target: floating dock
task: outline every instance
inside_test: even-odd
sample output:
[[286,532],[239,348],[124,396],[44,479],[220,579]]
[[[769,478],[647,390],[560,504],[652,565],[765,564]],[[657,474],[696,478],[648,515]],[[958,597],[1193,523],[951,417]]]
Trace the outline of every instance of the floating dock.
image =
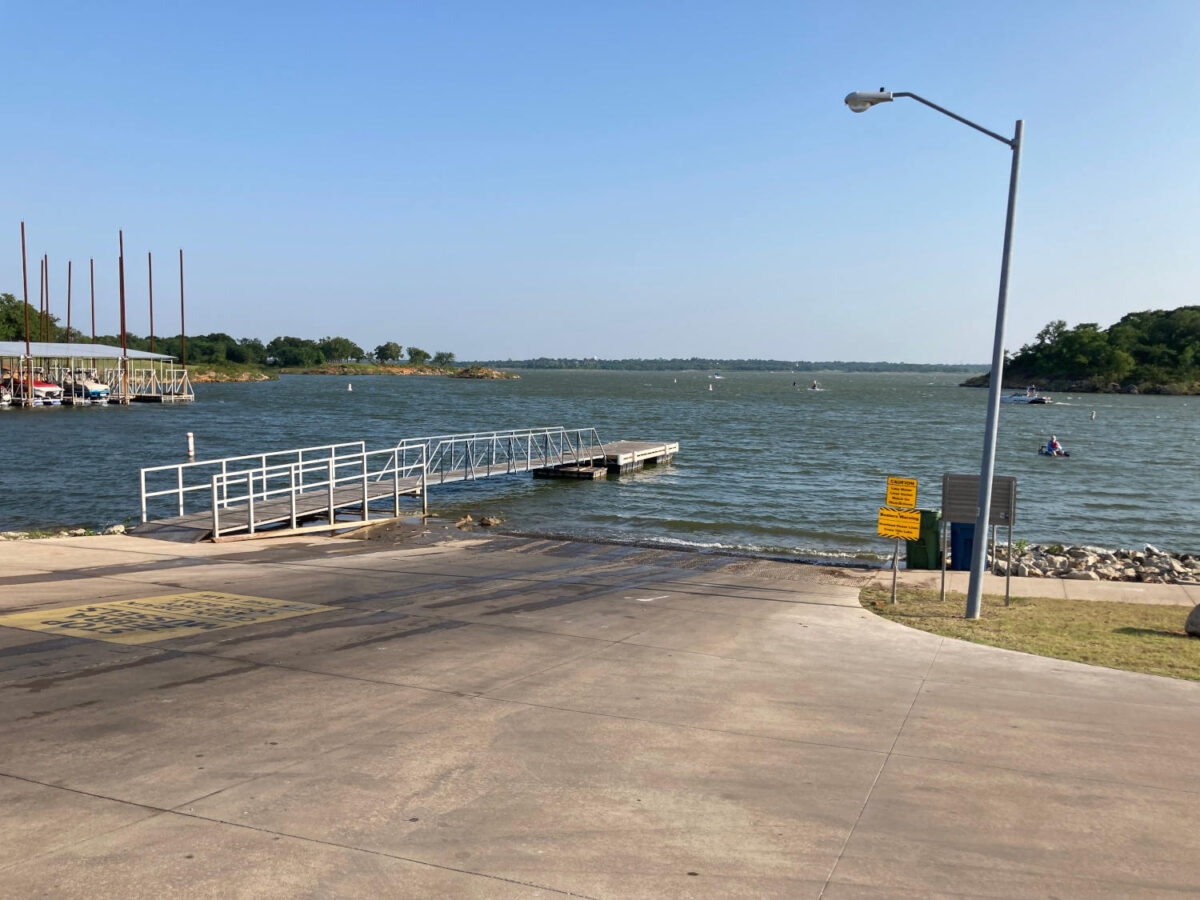
[[602,445],[602,454],[581,465],[565,465],[534,470],[534,477],[555,478],[597,479],[612,474],[622,474],[638,470],[645,466],[670,462],[679,449],[679,442],[659,442],[619,441]]

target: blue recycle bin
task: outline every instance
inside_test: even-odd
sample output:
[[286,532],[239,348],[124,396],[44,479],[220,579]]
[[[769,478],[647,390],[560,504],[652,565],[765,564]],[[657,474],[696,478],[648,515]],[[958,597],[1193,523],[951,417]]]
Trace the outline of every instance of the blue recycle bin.
[[958,571],[969,571],[971,567],[971,561],[976,527],[974,523],[951,523],[950,544],[950,561],[948,569]]

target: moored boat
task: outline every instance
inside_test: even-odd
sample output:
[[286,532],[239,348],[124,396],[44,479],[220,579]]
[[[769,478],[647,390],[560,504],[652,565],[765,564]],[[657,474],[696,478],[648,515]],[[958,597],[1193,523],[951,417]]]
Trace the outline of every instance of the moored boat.
[[27,393],[25,381],[19,380],[12,381],[12,393],[13,399],[23,401],[31,398],[34,406],[57,406],[62,404],[63,390],[59,385],[35,379],[32,383],[32,391]]
[[110,390],[108,385],[90,378],[83,378],[70,383],[70,392],[73,397],[81,400],[85,400],[92,404],[103,405],[108,404]]

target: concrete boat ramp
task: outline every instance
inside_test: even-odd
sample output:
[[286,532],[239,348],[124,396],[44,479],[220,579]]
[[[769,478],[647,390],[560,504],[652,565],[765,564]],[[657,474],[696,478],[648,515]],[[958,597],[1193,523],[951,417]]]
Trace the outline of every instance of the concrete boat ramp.
[[238,898],[720,898],[1195,897],[1200,880],[1200,685],[1034,657],[915,632],[865,612],[856,600],[865,572],[625,547],[499,537],[454,539],[432,525],[399,532],[398,542],[307,536],[244,544],[179,544],[134,537],[95,537],[0,543],[0,830],[0,893],[7,897]]

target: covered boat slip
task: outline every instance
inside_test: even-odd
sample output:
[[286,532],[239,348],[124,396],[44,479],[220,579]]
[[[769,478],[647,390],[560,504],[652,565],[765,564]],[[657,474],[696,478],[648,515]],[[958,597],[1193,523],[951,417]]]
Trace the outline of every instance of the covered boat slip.
[[171,356],[101,344],[0,341],[0,381],[11,394],[13,406],[41,406],[39,390],[25,392],[26,381],[38,389],[39,383],[61,387],[61,402],[66,405],[85,405],[108,402],[126,404],[133,402],[177,403],[194,401],[194,393],[185,369]]

